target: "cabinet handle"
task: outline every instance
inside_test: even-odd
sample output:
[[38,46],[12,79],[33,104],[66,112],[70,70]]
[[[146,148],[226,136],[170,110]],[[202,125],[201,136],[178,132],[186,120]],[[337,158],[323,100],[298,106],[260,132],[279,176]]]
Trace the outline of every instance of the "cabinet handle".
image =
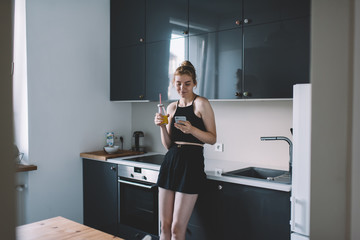
[[240,97],[243,95],[239,92],[237,92],[236,91],[235,96]]
[[139,40],[140,42],[144,42],[144,38],[140,38]]
[[222,185],[218,185],[218,190],[222,190],[223,186]]
[[238,27],[239,26],[241,25],[241,21],[240,20],[236,20],[235,23]]
[[185,35],[187,35],[189,32],[186,30],[184,30],[183,33]]
[[244,24],[246,24],[250,22],[250,20],[246,18],[243,20]]
[[116,167],[112,166],[110,169],[114,171],[116,171]]
[[139,95],[139,99],[143,99],[144,97],[144,95]]
[[243,95],[244,97],[248,97],[252,95],[251,94],[250,92],[244,92]]

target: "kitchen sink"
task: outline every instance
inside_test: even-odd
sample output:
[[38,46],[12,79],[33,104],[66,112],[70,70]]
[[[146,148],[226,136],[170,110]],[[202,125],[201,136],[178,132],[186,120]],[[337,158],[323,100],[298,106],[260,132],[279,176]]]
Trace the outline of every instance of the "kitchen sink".
[[237,170],[223,173],[222,175],[226,176],[242,178],[247,178],[260,180],[265,181],[281,183],[286,184],[291,184],[291,175],[287,171],[271,169],[255,167],[249,167],[247,168],[239,169]]

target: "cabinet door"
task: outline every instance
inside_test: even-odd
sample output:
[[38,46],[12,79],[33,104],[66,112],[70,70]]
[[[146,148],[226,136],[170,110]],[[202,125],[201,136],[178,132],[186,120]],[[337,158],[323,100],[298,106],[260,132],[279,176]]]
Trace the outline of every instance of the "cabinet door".
[[290,193],[242,185],[229,183],[221,183],[222,187],[219,204],[218,217],[220,229],[222,230],[220,239],[236,239],[259,240],[267,239],[270,240],[288,240],[290,237]]
[[243,18],[249,21],[243,21],[244,25],[249,25],[269,23],[276,21],[280,21],[302,17],[309,16],[310,14],[310,0],[255,0],[243,0],[244,2],[243,6],[244,12]]
[[216,235],[216,231],[218,228],[216,221],[216,209],[218,189],[217,188],[218,186],[216,182],[212,181],[208,181],[206,185],[204,190],[200,193],[190,219],[189,222],[186,234],[186,239],[189,240],[217,240],[220,235]]
[[167,40],[171,38],[175,38],[182,37],[187,34],[188,30],[188,7],[187,0],[146,0],[146,42],[152,42],[164,40]]
[[137,44],[144,41],[145,37],[145,0],[111,0],[110,11],[110,17],[111,45],[114,47],[120,47],[132,45]]
[[143,100],[145,93],[145,44],[131,46],[118,48],[116,47],[111,47],[110,60],[110,100]]
[[160,92],[162,95],[162,100],[174,99],[178,99],[179,96],[174,87],[172,83],[173,78],[173,74],[178,66],[186,59],[188,48],[188,41],[187,37],[182,37],[180,38],[172,39],[150,43],[146,43],[146,99],[153,101],[158,101]]
[[252,26],[244,27],[244,91],[249,92],[252,98],[292,98],[292,89],[294,84],[299,83],[309,83],[310,51],[310,30],[309,17],[297,19]]
[[242,46],[242,32],[241,28],[198,35],[189,36],[189,59],[196,68],[198,85],[194,92],[209,99],[235,99],[239,98],[236,93],[242,91],[242,74],[243,64],[242,57],[243,53]]
[[223,182],[218,182],[220,194],[218,201],[218,209],[217,213],[218,217],[218,221],[220,232],[220,239],[244,239],[251,240],[246,232],[250,229],[254,229],[257,225],[253,226],[250,218],[253,218],[253,216],[247,214],[247,210],[244,204],[246,204],[245,198],[246,196],[242,194],[242,189],[241,185],[232,184]]
[[116,164],[107,163],[93,160],[83,159],[83,195],[84,217],[84,224],[88,226],[111,234],[116,235],[117,231],[117,168]]
[[145,93],[145,0],[111,0],[110,15],[110,100],[143,100]]
[[240,22],[242,19],[242,1],[240,0],[189,0],[189,34],[194,35],[218,31],[240,27]]

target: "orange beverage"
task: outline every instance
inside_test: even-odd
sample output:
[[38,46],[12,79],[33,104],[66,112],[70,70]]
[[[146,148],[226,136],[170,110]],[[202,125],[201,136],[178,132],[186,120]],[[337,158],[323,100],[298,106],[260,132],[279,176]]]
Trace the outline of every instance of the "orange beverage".
[[158,113],[161,114],[161,115],[163,119],[161,123],[161,125],[165,125],[168,124],[168,117],[163,104],[159,104],[157,105],[158,107]]
[[163,120],[162,120],[161,124],[163,125],[167,125],[168,123],[168,116],[166,115],[162,115]]

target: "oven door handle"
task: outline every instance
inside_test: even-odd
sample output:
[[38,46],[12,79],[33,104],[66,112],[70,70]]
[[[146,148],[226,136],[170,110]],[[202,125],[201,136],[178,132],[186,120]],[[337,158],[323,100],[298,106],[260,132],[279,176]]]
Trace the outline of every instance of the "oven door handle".
[[145,188],[150,189],[151,189],[157,185],[147,185],[139,183],[138,183],[127,181],[120,179],[117,181],[120,183],[128,184],[131,185]]

